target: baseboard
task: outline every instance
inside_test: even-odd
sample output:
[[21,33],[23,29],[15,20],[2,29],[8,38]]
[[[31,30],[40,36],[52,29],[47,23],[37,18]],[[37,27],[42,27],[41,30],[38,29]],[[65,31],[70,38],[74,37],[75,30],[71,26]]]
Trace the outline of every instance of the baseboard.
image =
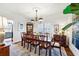
[[16,42],[12,43],[15,44],[22,42],[20,41]]

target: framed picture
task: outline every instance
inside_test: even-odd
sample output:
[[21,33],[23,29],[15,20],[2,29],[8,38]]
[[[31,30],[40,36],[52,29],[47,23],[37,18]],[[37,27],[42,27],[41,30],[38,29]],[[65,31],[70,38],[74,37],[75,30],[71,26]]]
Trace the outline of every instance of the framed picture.
[[23,30],[23,24],[19,23],[19,30]]
[[55,34],[58,34],[59,30],[59,24],[55,24],[54,26],[54,30]]

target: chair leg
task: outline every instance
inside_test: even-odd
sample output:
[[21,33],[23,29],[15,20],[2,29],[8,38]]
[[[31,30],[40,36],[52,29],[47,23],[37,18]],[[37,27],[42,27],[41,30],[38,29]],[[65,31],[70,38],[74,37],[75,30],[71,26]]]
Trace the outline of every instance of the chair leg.
[[23,41],[21,41],[21,46],[23,46]]
[[51,56],[51,47],[49,50],[49,56]]
[[21,46],[23,46],[23,39],[22,37]]
[[24,40],[23,46],[25,49],[25,42]]
[[40,54],[40,46],[39,48],[39,56]]
[[46,50],[46,57],[47,55],[47,48]]
[[36,53],[37,45],[36,47],[35,45],[35,55]]
[[31,53],[31,48],[32,46],[30,44],[30,51]]
[[29,43],[27,43],[27,50],[29,47]]
[[62,57],[61,46],[60,48],[60,54]]

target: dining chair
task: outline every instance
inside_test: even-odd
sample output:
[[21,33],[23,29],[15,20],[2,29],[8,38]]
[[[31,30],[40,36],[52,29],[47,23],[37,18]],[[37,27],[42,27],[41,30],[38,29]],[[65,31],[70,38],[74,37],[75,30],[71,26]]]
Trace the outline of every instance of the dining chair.
[[37,49],[37,47],[39,44],[39,36],[37,35],[32,35],[32,37],[30,45],[30,53],[31,51],[32,45],[35,49],[34,53],[36,53]]
[[23,36],[27,33],[23,32],[21,34],[21,46],[23,46],[24,40]]
[[67,40],[67,36],[65,35],[61,35],[61,46],[65,47],[64,48],[68,47],[69,42]]
[[26,33],[27,34],[23,34],[22,41],[24,42],[22,42],[24,49],[25,47],[26,42],[27,44],[27,50],[29,47],[31,42],[30,37],[30,35]]
[[45,49],[46,50],[46,54],[45,54],[47,57],[47,48],[48,50],[49,45],[47,39],[48,41],[48,36],[40,35],[39,38],[40,39],[39,43],[39,56],[41,52],[40,50],[43,49]]
[[51,47],[54,48],[59,48],[60,54],[62,57],[61,48],[61,36],[56,34],[54,35],[53,36],[51,44]]

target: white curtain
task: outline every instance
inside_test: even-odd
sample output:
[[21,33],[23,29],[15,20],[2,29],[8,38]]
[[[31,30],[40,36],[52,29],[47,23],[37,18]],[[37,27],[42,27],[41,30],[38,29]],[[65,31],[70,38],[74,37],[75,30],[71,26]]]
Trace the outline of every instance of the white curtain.
[[48,38],[48,40],[51,40],[52,32],[52,25],[49,23],[42,23],[38,24],[38,25],[37,29],[38,27],[38,32],[45,33],[49,33]]

